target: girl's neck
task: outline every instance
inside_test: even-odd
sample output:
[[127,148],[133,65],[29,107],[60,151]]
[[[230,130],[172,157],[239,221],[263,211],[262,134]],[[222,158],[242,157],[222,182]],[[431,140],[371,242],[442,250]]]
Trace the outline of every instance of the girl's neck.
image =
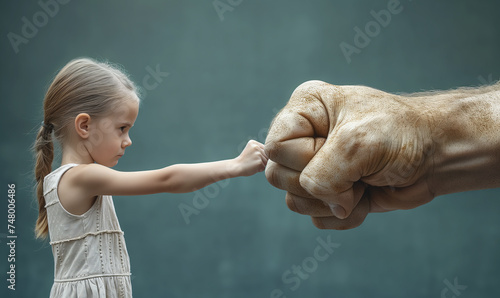
[[94,161],[90,155],[84,147],[77,149],[70,145],[67,145],[62,147],[62,158],[61,165],[69,164],[70,163],[83,164],[87,164],[94,163]]

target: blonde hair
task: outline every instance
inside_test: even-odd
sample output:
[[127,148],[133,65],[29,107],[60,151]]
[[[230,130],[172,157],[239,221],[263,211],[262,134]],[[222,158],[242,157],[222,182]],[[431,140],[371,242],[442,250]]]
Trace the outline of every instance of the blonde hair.
[[54,156],[53,136],[60,144],[64,141],[68,130],[73,123],[76,116],[80,113],[87,113],[92,117],[100,118],[110,113],[116,106],[124,101],[132,92],[137,95],[137,88],[125,73],[121,71],[118,67],[105,62],[100,62],[87,58],[79,58],[69,62],[59,71],[48,89],[43,102],[44,114],[44,119],[36,137],[33,147],[36,158],[34,173],[36,181],[36,193],[38,200],[39,212],[35,230],[36,238],[45,238],[48,233],[48,226],[47,213],[45,207],[45,199],[43,195],[43,178],[52,171],[52,164]]

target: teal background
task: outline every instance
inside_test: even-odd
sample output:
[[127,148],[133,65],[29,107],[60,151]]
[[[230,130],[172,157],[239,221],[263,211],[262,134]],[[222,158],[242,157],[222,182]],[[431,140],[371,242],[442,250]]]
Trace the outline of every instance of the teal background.
[[[59,68],[75,57],[86,56],[121,64],[140,87],[150,67],[169,73],[153,90],[147,90],[131,137],[134,142],[115,169],[126,171],[154,169],[178,163],[211,161],[235,157],[249,138],[263,142],[270,122],[278,110],[284,106],[295,87],[306,80],[317,79],[332,83],[366,85],[391,92],[404,92],[480,85],[500,78],[500,1],[401,1],[402,10],[348,63],[339,47],[341,42],[353,43],[355,27],[364,28],[373,18],[370,12],[387,8],[388,1],[284,1],[232,1],[232,9],[219,16],[211,0],[171,1],[73,1],[59,6],[59,10],[16,54],[7,36],[10,31],[20,35],[24,17],[30,20],[42,9],[38,1],[2,1],[0,5],[1,41],[0,191],[0,284],[2,297],[47,297],[53,280],[53,258],[48,241],[35,240],[33,230],[38,210],[33,189],[33,158],[29,150],[42,120],[42,100],[49,83]],[[273,289],[279,289],[288,297],[440,297],[447,280],[466,286],[459,297],[500,297],[500,189],[446,195],[414,210],[369,215],[361,227],[348,231],[316,230],[309,217],[290,212],[285,205],[285,192],[269,186],[262,172],[249,178],[236,178],[195,193],[114,198],[116,210],[126,237],[132,268],[134,297],[269,297]],[[17,191],[16,220],[16,292],[7,290],[7,183],[15,183]],[[283,273],[314,255],[318,236],[341,245],[298,284],[282,280]],[[180,203],[192,206],[195,196],[206,197],[208,204],[186,222],[179,210]],[[453,297],[450,289],[444,297]]]

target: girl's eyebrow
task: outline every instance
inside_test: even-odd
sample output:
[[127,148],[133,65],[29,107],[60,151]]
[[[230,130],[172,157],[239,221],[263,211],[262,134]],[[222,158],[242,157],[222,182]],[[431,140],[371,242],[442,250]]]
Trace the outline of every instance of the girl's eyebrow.
[[129,122],[122,122],[121,125],[132,127],[134,126]]

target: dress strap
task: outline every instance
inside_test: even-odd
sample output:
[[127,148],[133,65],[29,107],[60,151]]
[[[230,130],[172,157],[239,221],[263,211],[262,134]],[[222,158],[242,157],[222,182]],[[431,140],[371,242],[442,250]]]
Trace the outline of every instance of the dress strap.
[[[44,196],[45,196],[52,191],[57,188],[60,179],[65,172],[71,168],[78,165],[78,164],[73,163],[69,163],[61,166],[44,177],[43,184],[43,192]],[[56,199],[58,197],[56,196],[48,196],[45,198],[48,206],[51,203],[52,199]]]

